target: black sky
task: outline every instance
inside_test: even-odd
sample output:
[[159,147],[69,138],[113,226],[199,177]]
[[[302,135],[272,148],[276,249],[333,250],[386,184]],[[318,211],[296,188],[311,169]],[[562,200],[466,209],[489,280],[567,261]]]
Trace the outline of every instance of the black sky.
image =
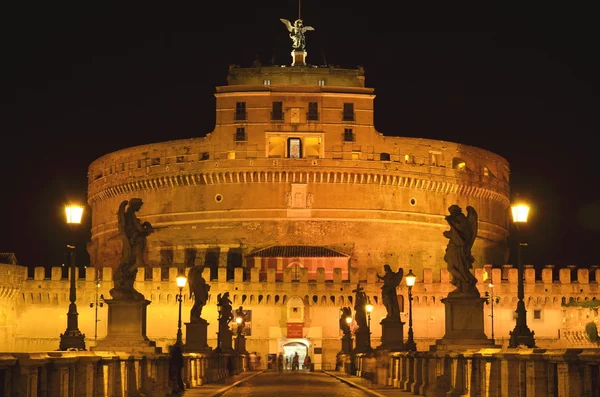
[[[596,246],[600,240],[600,199],[596,173],[599,96],[598,29],[594,10],[578,4],[509,7],[506,3],[457,5],[446,2],[417,5],[386,1],[361,2],[304,0],[302,4],[302,19],[316,30],[307,33],[308,62],[315,65],[329,64],[344,67],[365,66],[367,86],[375,88],[375,127],[384,134],[448,140],[484,148],[505,157],[511,165],[511,191],[529,197],[534,207],[529,229],[528,263],[587,266],[599,263]],[[2,222],[0,252],[14,252],[22,265],[56,266],[62,262],[63,244],[70,239],[63,218],[63,203],[71,198],[86,201],[87,166],[101,155],[134,145],[205,135],[214,128],[215,85],[224,85],[229,63],[247,67],[257,58],[264,64],[290,64],[291,43],[279,18],[297,19],[297,0],[272,1],[184,2],[33,3],[17,2],[3,9],[1,150],[0,155],[0,214]],[[77,238],[81,247],[89,238],[90,214]],[[83,251],[79,261],[87,261]]]

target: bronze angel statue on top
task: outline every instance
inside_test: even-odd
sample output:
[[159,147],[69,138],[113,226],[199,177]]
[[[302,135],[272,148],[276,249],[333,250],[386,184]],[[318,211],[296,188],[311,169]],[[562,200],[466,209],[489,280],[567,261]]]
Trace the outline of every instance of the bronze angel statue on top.
[[304,51],[305,47],[305,37],[304,35],[306,31],[312,31],[315,29],[310,26],[304,26],[302,19],[298,19],[292,24],[289,20],[281,18],[280,20],[285,24],[289,32],[289,36],[292,40],[293,44],[293,49],[299,51]]
[[444,218],[450,226],[450,230],[443,232],[444,237],[449,239],[444,258],[447,264],[448,270],[452,276],[452,283],[457,288],[453,293],[479,294],[476,286],[477,280],[470,270],[475,260],[471,253],[472,247],[477,235],[478,229],[478,217],[477,213],[473,207],[467,205],[467,216],[464,215],[461,208],[457,205],[451,205],[448,209],[450,214]]

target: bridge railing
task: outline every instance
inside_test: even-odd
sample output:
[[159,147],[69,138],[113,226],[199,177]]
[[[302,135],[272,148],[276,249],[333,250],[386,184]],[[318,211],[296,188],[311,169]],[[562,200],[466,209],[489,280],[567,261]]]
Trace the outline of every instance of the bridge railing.
[[[172,376],[177,373],[170,355],[164,354],[133,355],[120,352],[51,351],[35,353],[0,353],[0,395],[17,397],[70,396],[113,397],[117,396],[144,395],[159,397],[169,395],[174,390],[176,379]],[[200,386],[206,383],[214,382],[242,371],[247,367],[247,360],[245,356],[219,354],[208,354],[184,353],[181,376],[186,387]]]
[[558,350],[521,348],[517,349],[502,348],[445,352],[375,352],[371,354],[359,354],[342,358],[346,361],[352,359],[354,365],[338,366],[345,373],[349,367],[355,375],[367,378],[378,384],[382,384],[424,396],[511,396],[526,395],[530,397],[579,397],[600,395],[600,349],[562,349]]

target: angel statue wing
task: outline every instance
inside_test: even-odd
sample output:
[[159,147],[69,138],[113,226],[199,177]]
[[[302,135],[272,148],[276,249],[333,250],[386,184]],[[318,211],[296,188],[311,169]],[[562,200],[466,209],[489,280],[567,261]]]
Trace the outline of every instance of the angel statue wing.
[[196,300],[195,293],[194,289],[198,282],[198,274],[197,267],[193,267],[189,270],[188,275],[189,296],[190,300],[194,295],[194,300]]
[[473,245],[477,235],[478,231],[478,215],[475,209],[471,206],[466,206],[467,215],[466,217],[471,230],[469,241],[465,241],[465,249],[472,263],[475,261],[471,254],[471,249]]
[[315,29],[311,26],[306,26],[302,29],[305,31],[314,31]]
[[393,281],[393,285],[395,285],[397,287],[401,282],[403,275],[403,268],[400,267],[394,274]]
[[128,200],[125,200],[120,203],[117,213],[118,223],[118,228],[119,232],[123,235],[125,235],[125,208],[128,204]]
[[288,20],[286,19],[280,18],[280,21],[284,23],[287,28],[289,32],[291,32],[293,31],[293,27],[292,23]]

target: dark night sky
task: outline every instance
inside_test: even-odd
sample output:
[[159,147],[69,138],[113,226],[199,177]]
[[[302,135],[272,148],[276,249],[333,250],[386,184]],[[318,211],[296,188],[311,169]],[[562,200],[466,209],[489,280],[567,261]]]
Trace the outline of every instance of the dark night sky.
[[[596,244],[600,241],[600,203],[595,142],[598,131],[599,81],[597,14],[579,4],[556,3],[564,8],[498,5],[475,4],[460,6],[446,2],[412,5],[388,1],[303,1],[302,19],[317,30],[306,33],[309,64],[331,64],[342,67],[365,66],[367,86],[375,88],[375,126],[383,134],[448,140],[480,147],[501,155],[511,163],[511,191],[529,197],[534,207],[529,228],[528,263],[585,266],[599,263]],[[185,2],[66,2],[17,2],[3,7],[2,82],[2,148],[0,156],[1,218],[0,252],[14,252],[21,265],[51,266],[61,264],[63,247],[70,237],[63,219],[63,203],[72,197],[85,203],[88,165],[101,155],[134,145],[205,135],[214,128],[215,85],[224,85],[229,63],[247,67],[257,58],[264,64],[290,64],[291,43],[279,18],[297,19],[297,0],[273,1]],[[81,247],[89,238],[90,213],[76,239]],[[88,260],[82,252],[80,262]]]

